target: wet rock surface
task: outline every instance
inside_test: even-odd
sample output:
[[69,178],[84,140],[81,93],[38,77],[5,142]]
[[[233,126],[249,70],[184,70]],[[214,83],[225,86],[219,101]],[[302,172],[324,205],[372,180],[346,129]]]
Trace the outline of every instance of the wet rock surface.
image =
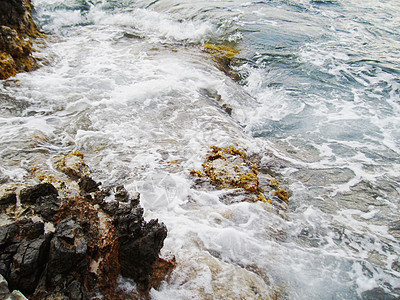
[[193,170],[189,173],[196,178],[196,186],[201,187],[206,181],[219,188],[228,190],[220,196],[220,200],[225,203],[230,202],[246,201],[253,202],[261,201],[273,206],[281,216],[285,217],[285,213],[288,209],[289,197],[289,192],[281,188],[277,180],[269,174],[264,172],[263,168],[260,168],[260,163],[254,158],[249,158],[245,150],[232,146],[222,147],[212,146],[203,163],[203,170]]
[[12,205],[15,205],[17,201],[17,198],[15,193],[7,193],[0,197],[0,210],[3,210]]
[[[76,180],[80,191],[74,195],[69,195],[59,191],[49,182],[21,189],[19,193],[20,204],[16,205],[17,193],[9,193],[0,197],[0,205],[13,206],[22,213],[9,214],[8,222],[0,226],[0,273],[6,280],[0,292],[6,294],[14,290],[18,290],[31,299],[94,299],[100,297],[107,299],[133,299],[137,297],[145,297],[153,286],[157,286],[175,266],[175,262],[162,259],[159,254],[167,234],[166,226],[156,220],[145,221],[143,217],[143,208],[140,207],[138,193],[131,196],[123,186],[103,188],[85,173],[80,179],[75,178],[82,166],[77,164],[74,171],[69,167],[63,170]],[[117,278],[121,275],[134,280],[137,285],[138,295],[125,295],[118,290]],[[89,170],[85,164],[85,172]]]
[[34,222],[28,219],[23,219],[13,223],[0,227],[0,247],[1,251],[0,262],[0,274],[7,279],[10,290],[18,289],[24,294],[29,295],[33,293],[39,281],[42,272],[45,266],[46,258],[48,251],[51,234],[44,234],[44,223],[40,222]]
[[31,38],[36,37],[40,34],[32,18],[32,12],[33,6],[30,0],[4,0],[0,2],[0,79],[6,79],[12,76],[15,76],[17,72],[30,71],[37,68],[37,64],[35,59],[32,55],[32,43]]
[[[204,44],[201,51],[211,54],[214,61],[219,70],[223,72],[235,81],[238,81],[240,78],[239,74],[232,69],[231,67],[233,63],[234,57],[240,52],[236,49],[226,45],[222,45]],[[228,112],[227,110],[228,114],[231,114]]]

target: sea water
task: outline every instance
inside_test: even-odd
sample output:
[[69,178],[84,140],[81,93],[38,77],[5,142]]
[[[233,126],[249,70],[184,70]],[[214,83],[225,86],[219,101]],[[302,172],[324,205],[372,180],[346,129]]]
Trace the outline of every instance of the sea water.
[[[36,55],[43,58],[41,69],[1,82],[0,145],[0,183],[4,184],[34,181],[29,170],[34,166],[46,166],[51,169],[56,159],[73,151],[83,152],[96,180],[106,185],[124,184],[131,193],[139,191],[147,219],[156,218],[167,225],[169,233],[161,254],[167,257],[175,255],[178,267],[158,290],[150,291],[153,299],[264,299],[273,289],[281,299],[397,299],[400,295],[400,212],[400,2],[377,0],[178,1],[34,0],[36,21],[47,34],[46,45]],[[236,145],[259,157],[262,169],[270,170],[291,193],[289,210],[284,218],[260,202],[253,203],[221,201],[225,191],[210,187],[198,187],[188,172],[199,168],[212,145],[221,146]],[[228,45],[240,51],[230,66],[239,77],[236,81],[220,70],[210,54],[203,51],[202,45]],[[120,278],[126,290],[135,289],[130,281]],[[228,105],[232,110],[230,115],[222,105]]]

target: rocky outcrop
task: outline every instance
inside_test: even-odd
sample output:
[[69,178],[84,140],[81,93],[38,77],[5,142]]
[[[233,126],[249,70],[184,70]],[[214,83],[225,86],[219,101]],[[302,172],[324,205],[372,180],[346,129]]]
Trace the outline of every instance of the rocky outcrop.
[[36,60],[32,55],[32,42],[31,38],[37,37],[40,33],[37,28],[32,18],[32,12],[33,6],[30,0],[4,0],[0,2],[0,79],[6,79],[17,74],[15,73],[34,70],[37,66]]
[[234,58],[239,52],[239,51],[229,46],[223,45],[204,44],[201,51],[211,54],[217,68],[223,72],[235,81],[238,81],[240,78],[239,74],[232,69],[232,65]]
[[231,190],[232,192],[226,195],[225,199],[231,199],[228,201],[240,201],[244,200],[252,202],[261,201],[270,204],[282,213],[288,209],[289,193],[284,189],[280,188],[278,181],[270,175],[260,171],[257,163],[248,157],[247,153],[243,150],[233,146],[223,147],[212,146],[209,153],[206,157],[203,164],[203,170],[191,170],[191,175],[198,178],[199,185],[205,180],[220,188]]
[[[105,299],[132,299],[142,296],[146,296],[151,288],[158,285],[175,266],[175,262],[166,260],[159,257],[160,250],[167,235],[167,227],[157,220],[145,221],[143,217],[143,211],[139,203],[139,194],[130,195],[123,186],[103,188],[86,173],[79,173],[84,163],[82,154],[71,154],[59,167],[78,181],[79,193],[74,195],[56,189],[53,184],[46,182],[22,189],[19,193],[20,205],[13,201],[17,198],[15,193],[8,193],[1,197],[1,205],[8,207],[2,209],[8,213],[8,222],[0,227],[0,273],[8,282],[9,291],[18,290],[31,299],[91,299],[101,297]],[[117,280],[120,275],[133,279],[137,284],[138,295],[126,295],[118,289]],[[78,156],[80,164],[70,156]],[[12,209],[20,211],[12,215]],[[69,160],[74,163],[63,163]]]

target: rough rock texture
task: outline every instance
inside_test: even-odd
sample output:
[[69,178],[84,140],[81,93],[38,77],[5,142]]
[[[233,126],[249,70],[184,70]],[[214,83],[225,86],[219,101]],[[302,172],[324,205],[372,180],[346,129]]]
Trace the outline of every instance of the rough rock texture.
[[8,26],[19,31],[21,34],[28,35],[32,35],[37,32],[37,28],[32,19],[31,13],[33,8],[31,1],[23,0],[2,0],[0,3],[0,23]]
[[31,15],[33,6],[30,0],[2,0],[0,3],[0,79],[6,79],[12,76],[15,76],[17,72],[30,71],[38,67],[35,60],[32,56],[32,43],[31,38],[36,37],[40,34],[35,24],[34,23]]
[[[186,291],[191,291],[198,295],[198,299],[241,299],[268,300],[289,299],[285,293],[271,283],[270,279],[266,274],[262,274],[254,270],[248,270],[240,266],[224,262],[208,253],[200,252],[195,253],[185,254],[179,259],[180,263],[177,267],[175,274],[180,274],[174,280],[184,286]],[[199,283],[198,278],[203,278]]]
[[16,290],[15,290],[11,292],[10,291],[8,287],[8,283],[7,282],[1,274],[0,275],[0,299],[15,300],[27,300],[27,299],[20,291]]
[[22,204],[34,204],[34,211],[40,215],[46,221],[55,221],[54,216],[57,211],[59,207],[58,200],[58,192],[56,188],[52,184],[48,183],[43,183],[37,185],[33,187],[29,187],[25,188],[20,191],[20,200]]
[[239,51],[229,46],[223,45],[204,44],[202,48],[203,51],[212,55],[214,61],[219,70],[223,71],[227,75],[233,79],[233,80],[237,81],[241,78],[238,73],[232,70],[231,66],[234,58],[239,52]]
[[231,190],[231,192],[221,196],[221,200],[226,199],[238,199],[255,202],[260,201],[271,204],[279,210],[284,211],[288,210],[289,194],[286,190],[280,188],[277,180],[270,175],[259,172],[258,164],[249,158],[244,150],[231,146],[222,148],[220,147],[212,146],[210,152],[205,159],[203,165],[203,171],[197,170],[191,170],[191,175],[199,178],[199,180],[209,180],[210,183],[220,188]]
[[29,295],[33,293],[39,281],[40,277],[45,265],[51,234],[44,234],[44,223],[40,222],[34,222],[28,219],[23,219],[13,223],[0,227],[0,247],[1,251],[0,260],[0,274],[6,277],[10,290],[19,289],[24,294]]
[[[8,222],[0,227],[0,273],[8,282],[9,290],[19,290],[31,299],[92,299],[100,297],[107,299],[132,299],[136,296],[122,294],[118,289],[117,280],[120,275],[133,279],[137,284],[139,295],[146,296],[152,286],[156,287],[175,266],[174,260],[168,261],[159,257],[160,250],[167,235],[167,227],[157,220],[145,221],[143,217],[143,210],[139,204],[139,195],[130,196],[127,190],[122,186],[101,189],[98,184],[85,173],[79,172],[83,169],[89,171],[83,160],[83,155],[72,155],[62,161],[68,161],[73,156],[80,156],[82,161],[73,164],[66,168],[64,163],[62,170],[79,183],[80,194],[59,196],[62,194],[49,182],[22,189],[19,194],[22,214],[10,214]],[[7,205],[15,205],[15,194],[10,193],[0,198]]]
[[84,161],[84,154],[79,152],[73,152],[64,157],[57,165],[57,168],[61,171],[69,176],[73,179],[79,179],[83,177],[91,175],[90,174],[90,172],[89,168]]

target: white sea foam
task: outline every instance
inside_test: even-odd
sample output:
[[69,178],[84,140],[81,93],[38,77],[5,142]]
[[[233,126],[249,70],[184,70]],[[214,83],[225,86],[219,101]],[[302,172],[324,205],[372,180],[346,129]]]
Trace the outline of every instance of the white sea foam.
[[[130,192],[140,192],[146,219],[157,218],[168,226],[168,235],[162,253],[176,255],[178,267],[158,291],[152,289],[151,296],[156,299],[181,299],[209,297],[234,298],[249,297],[248,281],[267,294],[267,280],[282,288],[290,299],[356,298],[375,287],[397,287],[399,274],[391,267],[398,259],[399,247],[388,225],[398,217],[398,185],[386,178],[397,178],[399,170],[398,117],[399,109],[396,78],[381,68],[351,65],[352,55],[342,50],[349,41],[361,39],[366,32],[356,32],[333,21],[341,13],[303,0],[299,5],[292,1],[268,11],[274,3],[236,1],[225,3],[229,9],[213,8],[211,16],[221,16],[222,20],[207,19],[207,11],[194,18],[200,4],[163,1],[148,9],[143,1],[136,6],[100,1],[95,2],[35,0],[38,16],[45,28],[60,37],[49,40],[44,56],[53,58],[48,65],[32,73],[18,74],[18,86],[11,83],[1,91],[14,97],[10,102],[11,112],[2,110],[0,120],[1,174],[19,182],[29,175],[27,169],[37,164],[49,164],[48,158],[76,150],[83,151],[95,179],[106,185],[124,184]],[[227,192],[207,187],[196,187],[188,171],[201,168],[210,145],[224,146],[230,144],[246,147],[249,153],[260,155],[263,165],[285,175],[282,186],[292,191],[291,208],[286,221],[263,203],[225,203],[219,200]],[[201,51],[200,44],[209,39],[219,40],[227,32],[231,19],[250,31],[241,33],[246,41],[265,38],[264,48],[254,55],[261,63],[250,61],[237,68],[244,76],[244,86],[238,85],[217,68],[209,55]],[[341,29],[338,40],[307,42],[293,55],[286,55],[291,49],[268,48],[277,27],[287,33],[285,42],[288,47],[306,32],[300,33],[308,25],[299,15],[311,11],[310,38],[320,34],[315,24],[328,17],[332,24],[324,24]],[[131,282],[121,279],[120,284],[127,291],[135,289]],[[221,105],[228,104],[233,110],[230,117]],[[305,81],[303,72],[318,80]],[[261,22],[255,10],[268,19]],[[346,88],[346,80],[353,82],[351,90]],[[23,102],[25,106],[17,112],[17,104]],[[246,51],[251,52],[254,45],[250,42]]]
[[98,24],[119,25],[126,26],[130,26],[136,29],[140,30],[141,34],[147,37],[165,38],[175,41],[188,41],[193,42],[203,40],[212,34],[215,30],[212,25],[206,22],[194,21],[183,21],[175,20],[165,14],[158,12],[142,9],[137,9],[124,13],[120,13],[110,16],[110,15],[98,10],[91,10],[88,17]]

